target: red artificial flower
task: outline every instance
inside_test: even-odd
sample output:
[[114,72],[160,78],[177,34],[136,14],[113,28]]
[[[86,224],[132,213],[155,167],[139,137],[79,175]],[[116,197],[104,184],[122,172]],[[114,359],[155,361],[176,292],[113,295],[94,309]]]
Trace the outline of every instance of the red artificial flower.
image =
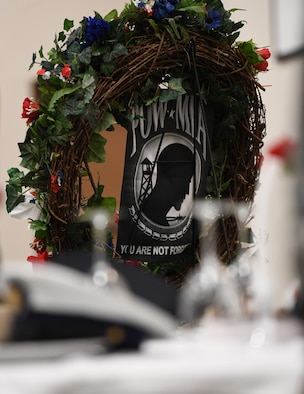
[[264,72],[268,70],[268,63],[265,59],[265,61],[261,63],[254,64],[254,68],[258,71],[262,71]]
[[62,68],[61,73],[63,77],[68,78],[71,76],[72,71],[69,65],[65,63],[64,62],[64,67]]
[[153,9],[150,11],[149,11],[145,9],[143,10],[148,14],[148,18],[149,17],[153,16],[154,12],[154,9]]
[[288,138],[283,138],[271,147],[269,150],[270,155],[277,157],[283,160],[289,160],[293,155],[297,147],[297,144],[292,139]]
[[45,251],[46,249],[46,242],[45,238],[38,238],[36,237],[32,243],[31,242],[30,247],[38,253],[41,253]]
[[37,256],[29,256],[27,257],[27,261],[33,263],[44,263],[48,260],[49,260],[50,255],[46,250],[42,252],[37,252]]
[[113,220],[115,224],[118,224],[119,220],[119,212],[117,211],[115,211],[113,215]]
[[58,176],[54,175],[51,175],[51,185],[50,185],[53,192],[56,193],[59,191],[60,187],[60,185],[58,183]]
[[44,75],[46,71],[46,69],[45,68],[41,68],[41,69],[37,71],[37,75]]
[[265,72],[266,71],[268,70],[268,64],[267,59],[269,59],[271,55],[271,53],[268,48],[264,48],[256,51],[264,60],[263,62],[257,63],[253,65],[256,70]]
[[124,262],[129,265],[139,267],[143,264],[139,261],[127,260],[126,260]]
[[265,60],[269,59],[271,55],[271,53],[268,48],[265,48],[255,51],[262,56],[261,57]]
[[27,120],[26,124],[29,126],[39,115],[39,103],[31,98],[28,98],[28,97],[24,99],[23,104],[22,118],[26,118]]

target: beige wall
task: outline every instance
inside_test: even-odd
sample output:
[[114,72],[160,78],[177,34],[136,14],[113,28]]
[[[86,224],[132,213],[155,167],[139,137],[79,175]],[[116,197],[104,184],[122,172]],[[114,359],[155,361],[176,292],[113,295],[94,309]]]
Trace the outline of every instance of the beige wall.
[[[47,2],[35,0],[14,0],[9,2],[1,2],[0,8],[2,19],[0,26],[1,35],[0,92],[1,113],[0,118],[0,183],[2,189],[7,178],[6,169],[19,164],[17,143],[23,141],[26,129],[25,121],[20,118],[23,99],[31,94],[31,85],[35,77],[35,71],[27,72],[31,60],[32,53],[39,50],[41,43],[48,50],[52,45],[55,32],[60,32],[65,17],[78,22],[85,16],[91,16],[96,9],[102,15],[114,8],[121,10],[125,2],[124,0],[115,0],[111,3],[104,0],[89,0],[82,2],[76,2],[71,0]],[[267,110],[267,126],[268,134],[265,140],[265,149],[283,135],[297,136],[299,131],[299,100],[302,86],[300,79],[300,66],[298,60],[291,60],[287,62],[280,62],[273,56],[270,61],[270,71],[260,77],[260,83],[272,86],[267,87],[263,97]],[[269,234],[267,253],[272,272],[276,278],[276,286],[280,289],[285,286],[292,274],[294,265],[293,256],[294,247],[290,233],[294,231],[293,209],[294,180],[280,168],[277,168],[277,178],[271,181],[271,202],[267,211],[267,230]],[[241,36],[242,41],[252,38],[261,46],[269,46],[273,50],[272,26],[273,22],[270,0],[223,0],[226,8],[239,8],[247,10],[235,12],[235,18],[247,21]],[[0,246],[3,260],[7,262],[11,260],[24,260],[30,253],[29,244],[33,237],[25,222],[10,218],[6,213],[2,200],[0,215]],[[267,188],[262,186],[257,198],[267,202]],[[110,196],[113,188],[112,183],[107,186]],[[115,151],[113,155],[115,163]],[[269,183],[268,178],[265,183]]]
[[227,8],[239,8],[246,9],[245,13],[239,10],[236,14],[247,21],[240,38],[246,40],[252,38],[260,46],[269,46],[273,56],[269,59],[270,71],[260,75],[259,79],[262,85],[268,86],[262,96],[266,109],[267,132],[264,149],[265,161],[261,176],[261,185],[256,198],[256,206],[262,209],[262,219],[254,222],[255,231],[260,240],[266,239],[266,259],[274,295],[274,306],[282,306],[285,302],[285,292],[297,274],[296,267],[297,238],[296,233],[295,193],[296,181],[295,175],[287,172],[280,163],[271,159],[267,153],[270,146],[284,137],[298,138],[301,128],[301,118],[303,101],[303,61],[297,57],[279,61],[276,43],[276,37],[274,33],[278,28],[275,18],[275,4],[277,0],[223,0]]

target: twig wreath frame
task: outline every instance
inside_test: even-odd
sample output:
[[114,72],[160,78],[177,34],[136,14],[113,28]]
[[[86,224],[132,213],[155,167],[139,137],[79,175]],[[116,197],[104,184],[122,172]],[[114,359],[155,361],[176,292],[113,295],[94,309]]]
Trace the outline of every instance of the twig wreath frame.
[[[23,104],[23,117],[27,119],[28,128],[24,142],[19,144],[21,165],[29,171],[25,173],[17,168],[8,169],[9,179],[7,186],[7,211],[12,214],[22,205],[27,207],[26,216],[36,234],[32,247],[37,253],[36,259],[47,259],[50,255],[82,249],[91,243],[88,227],[80,218],[80,212],[92,206],[103,206],[115,210],[115,200],[102,196],[102,185],[94,184],[89,162],[103,162],[105,140],[100,134],[100,130],[112,130],[115,123],[127,124],[131,107],[136,103],[150,104],[158,100],[163,101],[173,100],[179,95],[194,91],[191,80],[192,66],[187,49],[190,41],[195,42],[196,67],[199,77],[201,99],[214,107],[214,124],[215,134],[212,138],[212,156],[214,173],[210,175],[207,188],[207,197],[214,198],[220,197],[251,203],[254,198],[256,184],[259,178],[263,141],[265,134],[265,111],[261,96],[262,87],[257,80],[258,71],[267,71],[268,49],[259,50],[252,40],[245,42],[236,41],[244,22],[232,22],[231,15],[234,10],[227,11],[220,0],[156,0],[140,1],[135,0],[127,4],[119,16],[115,9],[103,18],[95,11],[95,17],[83,18],[78,28],[74,28],[74,22],[66,19],[64,23],[64,30],[55,37],[55,46],[45,58],[42,46],[39,51],[40,59],[37,81],[40,99],[26,98]],[[229,247],[233,253],[237,244],[235,223],[228,218],[226,224],[229,236]],[[89,176],[95,194],[88,200],[83,201],[82,182],[84,176]],[[221,235],[219,241],[219,254],[222,261],[227,262],[227,248]],[[214,190],[212,177],[216,177],[220,190]],[[35,53],[30,69],[38,62]],[[36,213],[31,210],[35,205]]]

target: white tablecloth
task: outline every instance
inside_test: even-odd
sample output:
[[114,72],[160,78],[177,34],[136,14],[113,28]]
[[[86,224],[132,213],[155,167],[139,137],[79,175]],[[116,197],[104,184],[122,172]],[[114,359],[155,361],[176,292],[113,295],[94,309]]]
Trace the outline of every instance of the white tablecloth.
[[89,353],[84,353],[83,349],[71,346],[64,351],[64,346],[60,349],[66,356],[45,358],[43,356],[56,355],[56,344],[51,347],[40,345],[40,353],[38,359],[35,350],[39,349],[39,345],[34,344],[28,355],[33,359],[8,360],[9,348],[0,348],[0,386],[1,394],[172,394],[304,394],[304,339],[297,324],[293,322],[279,323],[272,321],[266,323],[262,321],[248,322],[215,321],[210,320],[195,328],[181,328],[168,339],[146,341],[137,352],[126,352],[94,354],[94,342]]

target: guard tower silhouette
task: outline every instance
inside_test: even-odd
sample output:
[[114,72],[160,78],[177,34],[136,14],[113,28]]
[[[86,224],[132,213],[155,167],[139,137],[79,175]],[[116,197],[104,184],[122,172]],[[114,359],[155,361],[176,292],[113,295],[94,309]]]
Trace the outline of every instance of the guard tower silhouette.
[[138,203],[140,207],[142,203],[149,193],[151,192],[152,188],[152,174],[153,170],[152,163],[148,158],[146,158],[141,162],[142,170],[142,176],[140,188],[140,194],[138,199]]

